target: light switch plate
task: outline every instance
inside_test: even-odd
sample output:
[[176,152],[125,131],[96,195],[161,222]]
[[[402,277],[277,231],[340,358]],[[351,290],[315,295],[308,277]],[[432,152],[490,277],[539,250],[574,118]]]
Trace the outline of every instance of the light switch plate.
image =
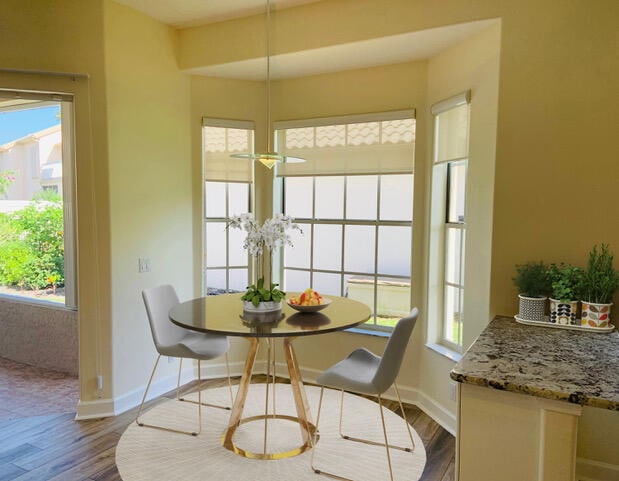
[[138,268],[140,273],[143,273],[150,272],[151,268],[150,258],[139,258],[138,261]]

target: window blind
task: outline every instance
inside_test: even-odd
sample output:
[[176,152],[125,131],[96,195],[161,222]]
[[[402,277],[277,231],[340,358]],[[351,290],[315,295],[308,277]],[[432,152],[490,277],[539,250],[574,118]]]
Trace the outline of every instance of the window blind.
[[241,159],[229,157],[231,154],[253,152],[253,140],[254,126],[253,122],[204,118],[202,123],[203,127],[202,143],[204,159],[204,180],[228,182],[251,182],[253,174],[251,159]]
[[436,163],[468,158],[468,136],[469,130],[468,126],[469,114],[470,91],[466,92],[434,104],[431,109],[433,115],[435,115],[435,133],[434,160]]
[[277,176],[301,176],[412,173],[414,164],[415,126],[415,110],[405,110],[371,115],[336,117],[274,123],[277,151],[285,155],[304,158],[305,162],[301,163],[279,164],[277,168]]

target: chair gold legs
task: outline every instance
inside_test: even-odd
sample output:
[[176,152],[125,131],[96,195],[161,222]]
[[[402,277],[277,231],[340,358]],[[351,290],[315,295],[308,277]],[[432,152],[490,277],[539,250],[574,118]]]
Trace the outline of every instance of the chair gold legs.
[[201,405],[202,407],[201,398],[201,385],[200,362],[199,360],[198,362],[198,431],[187,431],[170,428],[157,425],[142,423],[140,419],[147,394],[151,384],[162,354],[159,354],[152,371],[136,417],[136,423],[142,427],[148,427],[156,429],[188,435],[197,436],[201,431],[202,426]]
[[[231,410],[231,406],[233,402],[232,386],[231,382],[230,373],[228,353],[226,352],[225,356],[227,373],[229,391],[230,395],[230,405],[228,406],[213,404],[204,402],[200,403],[204,406],[212,407],[227,410]],[[177,400],[183,402],[187,402],[197,404],[197,401],[190,400],[180,396],[180,383],[182,364],[183,359],[181,358],[180,360],[177,387]]]
[[[395,391],[397,396],[400,409],[411,443],[411,447],[405,447],[389,444],[384,417],[382,397],[378,394],[378,401],[384,438],[384,443],[374,441],[361,438],[358,438],[347,435],[342,432],[342,424],[344,405],[344,390],[341,390],[340,405],[339,430],[340,436],[346,440],[377,446],[384,446],[386,449],[387,460],[389,475],[389,480],[394,481],[390,453],[390,449],[396,449],[407,452],[413,452],[415,446],[410,426],[406,420],[402,402],[397,385],[394,384]],[[314,465],[314,460],[315,450],[313,448],[310,461],[311,468],[315,473],[320,474],[336,479],[347,481],[354,481],[352,479],[318,469]],[[319,425],[324,391],[324,387],[321,388],[316,424],[316,436],[313,437],[312,442],[314,445],[318,434]]]

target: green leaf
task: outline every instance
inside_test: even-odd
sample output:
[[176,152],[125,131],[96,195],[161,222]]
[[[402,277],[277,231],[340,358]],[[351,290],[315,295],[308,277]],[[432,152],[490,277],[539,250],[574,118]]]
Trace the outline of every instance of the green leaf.
[[251,301],[253,305],[257,307],[261,301],[260,297],[257,293],[252,299]]
[[264,283],[264,278],[259,278],[257,282],[257,288],[258,290],[263,289]]

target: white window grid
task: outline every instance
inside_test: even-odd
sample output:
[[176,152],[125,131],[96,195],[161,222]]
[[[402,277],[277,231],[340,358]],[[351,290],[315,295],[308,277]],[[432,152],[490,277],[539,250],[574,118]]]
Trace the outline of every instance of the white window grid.
[[[211,183],[218,183],[223,184],[225,191],[224,199],[220,200],[225,204],[225,217],[210,217],[204,216],[204,242],[203,249],[204,255],[203,282],[202,291],[203,295],[209,295],[218,293],[208,290],[207,281],[209,271],[223,271],[225,276],[225,285],[224,289],[226,293],[238,292],[230,287],[230,283],[231,275],[232,271],[240,271],[245,270],[249,274],[249,263],[241,264],[231,264],[230,259],[230,233],[229,229],[225,228],[225,262],[221,264],[216,264],[208,265],[208,252],[207,247],[208,239],[206,233],[208,224],[224,224],[229,216],[236,213],[230,212],[229,190],[231,182],[225,182],[207,181],[204,188],[207,189],[206,184]],[[250,208],[251,188],[251,183],[243,183],[248,185],[247,212]],[[204,202],[206,203],[206,196],[203,194]],[[206,204],[203,211],[206,212]]]
[[[377,184],[377,218],[373,220],[363,220],[347,219],[347,187],[348,179],[352,176],[333,176],[337,177],[344,177],[343,202],[343,219],[315,219],[316,203],[316,177],[312,177],[312,218],[297,217],[294,222],[310,226],[309,232],[303,233],[310,236],[310,245],[314,246],[314,231],[316,225],[335,225],[342,226],[341,233],[341,252],[340,269],[322,269],[314,267],[315,262],[313,249],[310,250],[309,268],[285,266],[285,254],[281,266],[280,278],[285,279],[284,272],[287,270],[305,272],[309,273],[310,285],[313,289],[314,273],[336,274],[340,276],[340,296],[346,296],[346,276],[361,276],[370,277],[373,282],[373,307],[369,306],[373,312],[370,320],[364,324],[364,328],[386,331],[391,331],[392,327],[380,325],[377,321],[376,307],[378,303],[378,292],[377,285],[381,277],[388,277],[394,279],[400,279],[404,282],[409,282],[412,286],[412,277],[385,273],[381,273],[378,269],[379,228],[383,226],[390,226],[409,227],[412,232],[413,221],[380,220],[381,180],[382,175],[375,175]],[[373,273],[345,270],[346,255],[345,250],[345,240],[346,226],[373,226],[375,230],[374,243],[374,264]]]

